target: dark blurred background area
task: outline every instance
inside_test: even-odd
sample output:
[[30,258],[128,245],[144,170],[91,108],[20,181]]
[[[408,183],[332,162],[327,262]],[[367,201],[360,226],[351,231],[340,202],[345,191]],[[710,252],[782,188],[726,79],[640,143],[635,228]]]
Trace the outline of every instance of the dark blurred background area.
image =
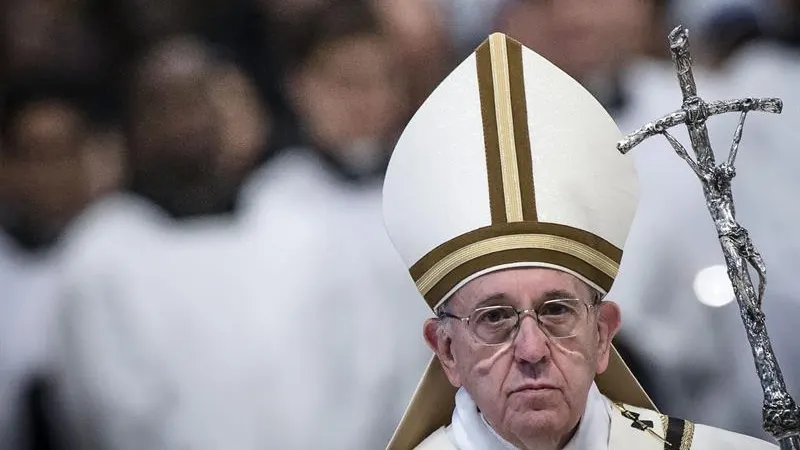
[[[68,0],[6,0],[0,3],[0,450],[111,449],[376,449],[386,445],[430,356],[421,339],[421,323],[429,314],[382,228],[380,196],[382,178],[394,144],[408,120],[440,81],[492,31],[503,31],[567,71],[602,101],[625,133],[680,106],[680,92],[667,51],[666,34],[679,23],[689,26],[700,94],[707,100],[750,96],[781,96],[785,105],[781,116],[751,115],[745,129],[735,189],[740,217],[764,255],[770,272],[765,309],[771,334],[791,391],[800,401],[800,354],[795,346],[800,300],[793,270],[800,261],[798,195],[800,96],[800,1],[791,0]],[[642,181],[641,206],[612,297],[622,305],[625,321],[617,344],[663,412],[761,437],[760,390],[749,350],[698,183],[665,142],[649,142],[634,152]],[[736,117],[711,122],[715,148],[727,152]]]

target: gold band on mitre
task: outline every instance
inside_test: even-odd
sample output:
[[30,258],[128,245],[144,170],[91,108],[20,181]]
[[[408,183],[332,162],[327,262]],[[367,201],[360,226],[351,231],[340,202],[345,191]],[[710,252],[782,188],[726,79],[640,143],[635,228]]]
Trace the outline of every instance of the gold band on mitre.
[[537,222],[517,222],[513,223],[496,224],[467,233],[450,240],[434,249],[408,270],[431,309],[435,308],[455,290],[471,279],[474,275],[495,267],[512,265],[518,267],[528,266],[565,268],[602,293],[608,292],[618,271],[622,251],[600,237],[586,231],[563,225]]

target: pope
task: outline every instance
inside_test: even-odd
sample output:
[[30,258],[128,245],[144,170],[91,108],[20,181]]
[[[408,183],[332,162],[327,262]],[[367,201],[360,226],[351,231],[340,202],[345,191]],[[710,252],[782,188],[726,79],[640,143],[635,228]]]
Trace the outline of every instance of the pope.
[[435,354],[387,448],[393,450],[487,450],[512,449],[527,450],[772,449],[777,447],[754,438],[660,414],[611,344],[622,323],[620,307],[605,297],[614,283],[638,202],[637,177],[633,159],[617,152],[616,143],[623,137],[615,122],[591,94],[552,63],[501,33],[491,35],[442,82],[415,114],[395,146],[384,184],[384,216],[387,232],[434,316],[423,324],[424,339]]

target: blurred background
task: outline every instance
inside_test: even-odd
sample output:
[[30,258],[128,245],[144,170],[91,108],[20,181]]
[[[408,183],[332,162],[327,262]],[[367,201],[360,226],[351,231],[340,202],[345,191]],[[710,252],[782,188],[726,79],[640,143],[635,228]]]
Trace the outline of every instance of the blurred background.
[[[794,0],[95,0],[3,0],[0,9],[0,450],[122,449],[382,449],[390,437],[430,356],[422,341],[421,323],[430,314],[382,229],[380,194],[382,178],[394,141],[413,112],[444,77],[492,31],[503,31],[551,60],[591,90],[627,132],[680,106],[680,92],[667,51],[666,33],[679,22],[689,27],[700,94],[708,100],[757,96],[781,96],[785,105],[781,116],[753,113],[747,118],[734,187],[739,215],[767,262],[769,278],[765,306],[769,329],[791,393],[800,400],[800,350],[795,329],[800,317],[800,293],[793,281],[800,262],[800,134],[800,2]],[[625,320],[617,344],[663,412],[761,437],[761,391],[714,230],[695,176],[662,140],[652,139],[631,152],[640,170],[642,201],[612,298],[622,305]],[[710,120],[714,150],[727,155],[738,116]]]

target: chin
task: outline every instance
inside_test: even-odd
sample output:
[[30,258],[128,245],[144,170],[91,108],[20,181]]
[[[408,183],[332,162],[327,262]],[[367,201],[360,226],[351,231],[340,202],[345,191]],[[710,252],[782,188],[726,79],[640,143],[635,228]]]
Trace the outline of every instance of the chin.
[[541,436],[560,432],[569,426],[570,415],[568,407],[560,391],[544,392],[530,392],[526,391],[512,396],[509,400],[507,418],[510,428],[518,435]]
[[518,412],[513,412],[508,418],[508,428],[512,434],[526,441],[548,441],[552,439],[558,439],[570,428],[567,411],[556,409],[548,409],[546,410],[530,411],[522,413]]

